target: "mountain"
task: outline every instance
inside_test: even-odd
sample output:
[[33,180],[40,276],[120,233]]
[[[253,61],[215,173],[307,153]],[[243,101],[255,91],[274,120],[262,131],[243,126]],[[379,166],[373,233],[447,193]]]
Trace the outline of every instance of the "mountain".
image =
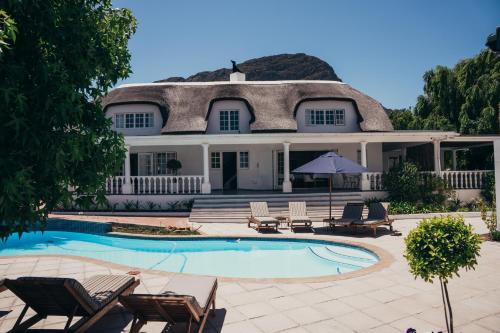
[[[326,62],[316,57],[300,53],[296,54],[281,54],[252,59],[246,61],[242,63],[238,64],[239,69],[246,74],[246,81],[265,81],[288,80],[323,80],[342,81],[336,74],[333,68]],[[187,78],[179,77],[172,77],[154,82],[199,82],[222,81],[229,81],[229,76],[232,71],[230,68],[222,68],[212,71],[202,71]]]

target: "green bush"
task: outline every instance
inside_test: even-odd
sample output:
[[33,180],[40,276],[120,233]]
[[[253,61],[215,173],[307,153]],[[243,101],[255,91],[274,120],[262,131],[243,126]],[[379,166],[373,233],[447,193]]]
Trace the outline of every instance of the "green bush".
[[[453,196],[453,192],[445,181],[441,178],[430,173],[422,175],[416,165],[410,162],[404,162],[393,168],[384,176],[384,185],[389,194],[389,198],[394,202],[406,202],[418,204],[422,207],[426,205],[430,205],[430,207],[435,207],[444,206],[446,200]],[[425,208],[423,212],[427,210]]]
[[458,272],[460,268],[473,269],[477,264],[477,257],[479,254],[481,241],[479,235],[474,233],[471,225],[465,225],[463,217],[455,218],[451,216],[436,217],[422,220],[415,229],[411,230],[405,240],[406,248],[404,256],[407,260],[412,274],[423,279],[427,282],[432,282],[433,279],[438,278],[440,282],[445,310],[445,314],[448,332],[453,332],[453,316],[447,288],[448,280],[454,276],[459,276]]
[[495,230],[495,232],[494,230],[491,234],[491,239],[494,241],[500,241],[500,231]]
[[484,176],[483,181],[483,189],[481,190],[481,194],[484,199],[487,203],[492,203],[494,199],[495,191],[495,178],[494,173],[488,173]]
[[391,200],[400,201],[413,202],[419,200],[420,196],[419,183],[419,170],[415,164],[408,162],[404,162],[392,168],[384,177],[384,185],[389,194]]

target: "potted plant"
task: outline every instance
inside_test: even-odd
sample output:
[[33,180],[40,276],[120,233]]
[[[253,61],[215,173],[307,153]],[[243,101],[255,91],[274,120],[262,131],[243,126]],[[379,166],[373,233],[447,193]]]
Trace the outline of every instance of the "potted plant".
[[465,225],[463,217],[454,217],[450,216],[435,217],[422,220],[415,229],[411,230],[405,239],[406,247],[404,256],[407,260],[410,267],[410,271],[416,278],[419,277],[427,281],[432,283],[435,278],[439,279],[444,308],[446,325],[449,333],[453,333],[453,315],[447,287],[448,280],[455,276],[459,276],[458,272],[460,268],[473,269],[477,263],[477,257],[479,253],[481,241],[479,235],[474,233],[471,225]]
[[167,161],[167,168],[172,170],[173,174],[177,176],[178,170],[182,168],[182,165],[180,161],[176,159],[172,159]]

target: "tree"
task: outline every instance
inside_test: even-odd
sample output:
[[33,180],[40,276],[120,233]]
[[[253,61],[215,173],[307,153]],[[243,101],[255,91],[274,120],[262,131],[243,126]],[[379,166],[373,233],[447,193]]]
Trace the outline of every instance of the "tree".
[[422,220],[415,229],[411,230],[405,239],[406,247],[404,256],[407,260],[410,267],[410,271],[416,278],[419,277],[427,281],[432,283],[435,278],[439,279],[445,313],[446,325],[449,333],[453,333],[453,315],[447,287],[448,280],[455,276],[459,276],[459,268],[472,269],[477,265],[477,257],[479,254],[481,241],[479,236],[473,232],[471,225],[465,225],[463,217],[442,216]]
[[10,38],[9,48],[3,49],[0,61],[0,175],[0,237],[4,238],[14,232],[20,233],[30,229],[37,221],[45,222],[50,211],[63,202],[75,196],[78,204],[85,204],[92,200],[104,201],[104,185],[106,178],[115,173],[123,162],[125,153],[122,136],[112,131],[110,120],[105,117],[99,99],[119,80],[128,76],[131,71],[127,42],[135,31],[136,21],[129,10],[112,8],[111,0],[30,0],[24,1],[4,0],[2,7],[18,28],[16,39]]
[[424,94],[419,96],[414,110],[416,116],[424,119],[423,129],[430,129],[453,130],[465,134],[495,134],[499,132],[498,105],[500,101],[500,58],[496,57],[494,53],[488,50],[484,50],[473,58],[462,60],[453,68],[438,66],[424,74]]

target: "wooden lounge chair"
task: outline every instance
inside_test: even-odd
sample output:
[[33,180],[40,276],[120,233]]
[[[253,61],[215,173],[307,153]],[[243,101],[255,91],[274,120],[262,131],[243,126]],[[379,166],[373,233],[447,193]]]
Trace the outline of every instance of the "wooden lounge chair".
[[329,220],[329,225],[332,230],[337,226],[349,227],[355,222],[361,220],[364,206],[364,203],[347,203],[344,207],[342,217],[340,218],[333,218],[330,222]]
[[251,227],[252,223],[256,225],[256,228],[259,232],[263,228],[275,228],[276,231],[278,231],[279,221],[275,218],[271,217],[268,210],[267,202],[250,202],[251,215],[248,219],[248,227]]
[[312,223],[311,219],[307,215],[306,202],[289,202],[289,224],[292,231],[294,231],[294,228],[297,227],[312,228]]
[[187,322],[187,332],[191,331],[192,322],[195,321],[198,325],[198,333],[203,332],[210,309],[212,306],[212,315],[215,315],[215,301],[217,286],[217,281],[216,277],[175,275],[168,283],[165,287],[163,292],[157,295],[143,294],[133,294],[126,296],[120,296],[120,301],[134,316],[130,333],[138,333],[142,326],[150,321],[165,322],[169,325],[174,325],[180,322]]
[[[68,319],[62,332],[85,332],[117,304],[119,295],[131,294],[140,282],[133,277],[126,275],[99,275],[89,278],[81,283],[74,279],[70,278],[35,277],[21,277],[14,280],[6,279],[4,283],[7,288],[23,301],[25,305],[13,327],[9,332],[31,332],[29,328],[48,316],[66,316]],[[30,307],[36,314],[23,322],[23,318]],[[71,325],[74,316],[81,317],[75,324]]]
[[384,203],[376,202],[370,204],[369,207],[368,214],[367,218],[360,221],[353,222],[352,226],[357,229],[358,228],[371,228],[373,231],[373,236],[376,236],[377,227],[384,225],[388,225],[390,230],[392,233],[393,229],[392,224],[394,220],[393,219],[389,219],[388,214],[388,209],[389,203]]

